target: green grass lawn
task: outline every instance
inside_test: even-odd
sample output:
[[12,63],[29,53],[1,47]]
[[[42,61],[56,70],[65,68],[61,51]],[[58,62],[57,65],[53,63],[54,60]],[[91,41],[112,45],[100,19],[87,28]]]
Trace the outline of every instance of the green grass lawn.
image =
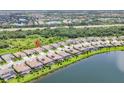
[[31,35],[29,36],[28,36],[25,38],[10,39],[6,40],[0,40],[0,42],[4,42],[10,46],[7,48],[0,48],[0,55],[3,54],[9,53],[13,53],[27,49],[31,49],[35,47],[34,41],[35,42],[38,38],[41,42],[41,45],[46,45],[51,44],[57,42],[63,41],[69,39],[65,37],[50,37],[48,38],[42,37],[39,35]]
[[112,47],[110,48],[103,48],[95,51],[91,51],[87,52],[87,53],[72,57],[73,58],[65,59],[64,61],[60,62],[62,64],[54,64],[49,67],[47,67],[37,70],[30,72],[32,73],[27,74],[24,76],[19,76],[8,81],[6,82],[10,83],[23,82],[28,82],[39,78],[43,76],[56,70],[64,67],[69,65],[73,63],[75,63],[82,59],[92,56],[96,54],[97,54],[113,51],[122,51],[120,50],[124,51],[124,47],[118,47],[114,48],[116,47]]

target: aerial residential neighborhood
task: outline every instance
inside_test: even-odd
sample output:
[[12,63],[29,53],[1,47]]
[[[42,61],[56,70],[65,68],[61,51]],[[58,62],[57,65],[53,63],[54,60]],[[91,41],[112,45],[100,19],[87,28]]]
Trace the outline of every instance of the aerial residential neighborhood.
[[[124,72],[123,65],[124,37],[124,23],[123,25],[124,11],[122,10],[73,10],[22,10],[18,11],[14,10],[7,11],[1,10],[0,13],[0,83],[23,83],[27,82],[36,83],[85,83],[91,82],[95,83],[116,82],[124,82],[124,79],[122,78]],[[110,77],[103,77],[103,75],[106,76],[106,74]],[[120,76],[121,79],[120,79],[115,76]]]
[[124,29],[124,0],[1,0],[0,3],[0,93],[35,93],[33,92],[42,93],[67,93],[65,92],[74,93],[124,93]]
[[[70,39],[63,42],[63,45],[60,45],[60,42],[45,46],[37,48],[29,49],[31,50],[26,50],[12,54],[7,54],[1,55],[0,60],[0,62],[4,61],[7,63],[5,64],[0,66],[0,78],[6,81],[10,80],[17,77],[17,75],[24,75],[30,73],[32,70],[37,69],[41,70],[41,68],[48,67],[52,66],[54,64],[58,64],[62,63],[63,60],[66,59],[72,58],[73,56],[87,53],[93,51],[98,50],[104,47],[105,48],[107,49],[108,47],[111,51],[111,47],[119,47],[122,49],[122,47],[124,44],[124,37],[102,37],[104,38],[96,37],[90,37],[86,38],[82,38]],[[49,52],[45,52],[46,48],[48,51]],[[53,48],[50,48],[54,46],[57,46]],[[109,50],[104,50],[107,51]]]

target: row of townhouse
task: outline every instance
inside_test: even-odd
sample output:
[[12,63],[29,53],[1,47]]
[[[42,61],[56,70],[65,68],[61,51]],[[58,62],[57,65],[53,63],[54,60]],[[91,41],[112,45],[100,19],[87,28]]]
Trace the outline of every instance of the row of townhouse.
[[42,46],[44,47],[35,48],[11,54],[5,54],[0,56],[0,62],[4,61],[8,64],[0,65],[0,78],[6,80],[8,80],[12,78],[17,76],[17,74],[24,75],[28,73],[34,69],[38,69],[43,67],[46,66],[50,66],[50,65],[58,62],[62,62],[61,60],[65,59],[66,58],[73,57],[71,56],[78,55],[84,53],[88,51],[94,50],[105,47],[118,46],[123,46],[124,44],[124,37],[88,37],[86,38],[82,38],[70,39],[63,42],[60,42],[48,45]]

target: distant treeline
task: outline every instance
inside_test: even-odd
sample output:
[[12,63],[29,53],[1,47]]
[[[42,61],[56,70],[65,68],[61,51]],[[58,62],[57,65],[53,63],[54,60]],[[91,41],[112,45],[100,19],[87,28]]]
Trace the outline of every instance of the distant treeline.
[[6,31],[4,32],[0,32],[0,39],[4,39],[17,38],[24,38],[29,35],[33,35],[35,34],[39,35],[43,37],[52,37],[56,36],[63,37],[73,38],[82,37],[97,36],[120,36],[124,35],[124,27],[105,27],[89,28],[75,28],[71,27],[69,28],[65,28],[49,29],[50,28],[42,30],[36,29],[38,30],[33,30],[21,31],[23,30],[12,32]]

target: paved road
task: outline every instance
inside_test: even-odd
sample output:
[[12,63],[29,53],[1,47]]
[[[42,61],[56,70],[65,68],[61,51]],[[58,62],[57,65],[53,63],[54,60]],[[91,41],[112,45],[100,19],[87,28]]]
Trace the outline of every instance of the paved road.
[[[0,31],[16,31],[20,30],[20,29],[25,31],[28,30],[34,30],[38,29],[42,30],[48,27],[31,27],[29,28],[12,28],[4,29],[0,29]],[[82,26],[72,26],[75,28],[87,28],[100,27],[106,27],[119,26],[124,26],[124,24],[114,24],[112,25],[96,25]],[[60,28],[60,26],[56,26],[58,27],[50,27],[50,29]],[[61,26],[61,28],[69,28],[69,26]]]

